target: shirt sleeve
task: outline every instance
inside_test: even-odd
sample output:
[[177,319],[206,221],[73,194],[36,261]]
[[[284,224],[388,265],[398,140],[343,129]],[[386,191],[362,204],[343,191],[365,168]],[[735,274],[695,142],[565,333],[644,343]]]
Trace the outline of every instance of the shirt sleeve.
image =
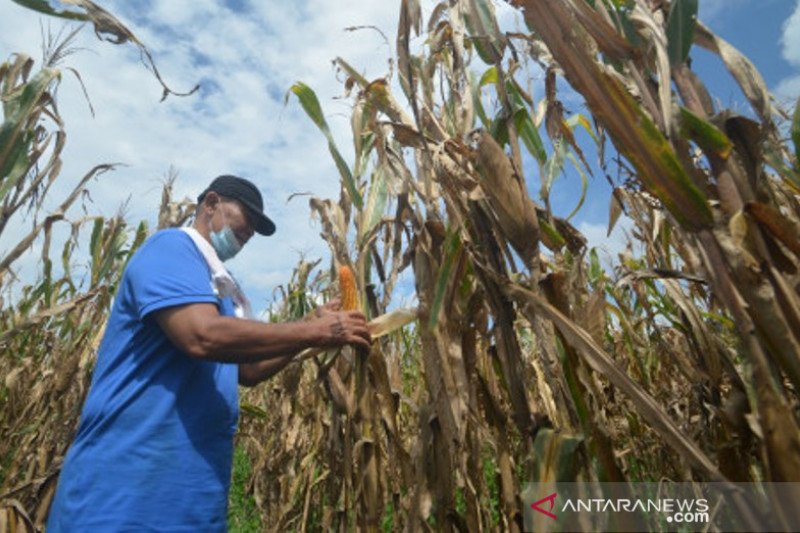
[[194,303],[219,303],[212,286],[210,271],[204,259],[189,236],[179,230],[164,230],[152,236],[136,253],[129,264],[126,272],[134,303],[139,319],[143,319],[152,312],[169,307]]

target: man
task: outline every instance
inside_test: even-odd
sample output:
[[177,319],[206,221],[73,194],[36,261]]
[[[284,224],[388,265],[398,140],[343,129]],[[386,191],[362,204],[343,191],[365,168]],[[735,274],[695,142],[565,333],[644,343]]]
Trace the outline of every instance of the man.
[[262,196],[251,182],[235,176],[218,176],[200,196],[193,228],[161,230],[149,238],[132,257],[122,277],[102,343],[77,434],[66,457],[48,521],[47,532],[117,531],[225,531],[233,440],[238,418],[237,384],[253,386],[275,374],[305,347],[368,346],[371,340],[362,313],[338,311],[336,303],[322,307],[311,320],[274,324],[239,318],[248,315],[248,302],[221,262],[233,257],[255,234],[272,235],[276,226],[263,212]]

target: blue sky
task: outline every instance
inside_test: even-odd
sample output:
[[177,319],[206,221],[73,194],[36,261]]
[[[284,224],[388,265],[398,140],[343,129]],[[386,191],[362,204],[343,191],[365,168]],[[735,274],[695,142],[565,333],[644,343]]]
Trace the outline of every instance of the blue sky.
[[[787,78],[798,75],[798,65],[792,66],[787,59],[781,39],[786,22],[797,9],[797,3],[791,0],[763,0],[756,2],[745,2],[733,0],[730,9],[715,9],[712,18],[706,22],[715,32],[733,44],[756,64],[770,87],[774,90]],[[716,61],[708,61],[710,55],[702,50],[695,50],[696,63],[695,68],[699,71],[706,71],[708,65],[712,68],[720,66]],[[716,77],[725,79],[722,73],[714,70]]]
[[[800,62],[793,65],[787,60],[790,50],[785,53],[782,39],[786,23],[792,14],[799,9],[795,0],[724,0],[713,1],[700,0],[700,19],[715,33],[731,43],[748,57],[760,71],[769,87],[774,91],[778,90],[777,99],[783,103],[795,102],[800,94],[797,89],[791,90],[789,80],[800,75]],[[746,114],[750,111],[747,101],[735,85],[731,77],[718,57],[698,47],[693,47],[690,56],[693,62],[693,68],[701,77],[720,104],[738,109]],[[795,34],[800,33],[800,28],[795,28]],[[800,27],[800,19],[796,25]]]
[[[394,42],[399,2],[358,0],[275,2],[196,0],[98,1],[122,18],[151,49],[164,76],[176,90],[185,90],[200,81],[203,88],[198,96],[159,103],[160,87],[140,64],[135,49],[99,43],[87,27],[77,43],[88,50],[68,58],[66,64],[79,70],[98,114],[92,118],[75,79],[66,74],[59,90],[61,112],[69,135],[59,190],[64,191],[97,162],[122,162],[127,165],[92,184],[93,205],[87,209],[111,216],[128,200],[128,220],[148,219],[154,225],[161,183],[171,164],[179,173],[176,195],[194,197],[217,174],[233,172],[249,176],[261,186],[268,210],[279,226],[275,238],[252,241],[231,264],[253,297],[256,308],[264,307],[276,285],[287,282],[300,253],[308,258],[329,257],[317,224],[310,219],[306,197],[286,203],[291,193],[310,192],[320,197],[338,197],[338,177],[323,137],[294,101],[284,108],[283,96],[294,81],[303,80],[317,91],[340,148],[352,160],[348,102],[339,98],[343,89],[331,66],[331,59],[341,55],[372,79],[386,75],[390,51],[376,31],[344,32],[349,26],[376,25]],[[797,0],[700,0],[702,21],[749,56],[782,100],[796,100],[800,90],[800,10]],[[0,57],[20,50],[39,58],[39,16],[7,1],[0,4]],[[615,252],[623,244],[623,231],[605,238],[610,187],[599,174],[591,181],[589,200],[573,222],[596,244]],[[731,88],[728,74],[711,55],[695,49],[692,53],[696,66],[721,102],[745,109],[744,98]],[[555,211],[563,216],[574,207],[580,188],[578,177],[568,173],[557,181],[552,199]],[[0,254],[11,248],[30,219],[0,237]],[[496,3],[502,22],[513,26],[518,18],[505,3]],[[37,258],[30,256],[19,265],[21,277],[37,271]],[[584,112],[569,103],[568,93],[561,93],[570,112]],[[538,178],[529,176],[534,196],[538,191]],[[423,11],[427,17],[434,3],[423,1]],[[61,22],[45,18],[43,22],[57,28]]]

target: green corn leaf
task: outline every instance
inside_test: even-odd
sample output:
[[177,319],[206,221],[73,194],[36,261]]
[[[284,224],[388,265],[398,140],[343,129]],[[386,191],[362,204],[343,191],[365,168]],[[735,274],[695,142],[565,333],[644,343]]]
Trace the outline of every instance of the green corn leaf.
[[582,187],[581,194],[578,203],[571,213],[565,219],[569,221],[578,213],[585,201],[588,189],[588,178],[581,164],[573,153],[570,150],[567,154],[567,158],[571,161],[581,177]]
[[489,131],[491,135],[501,147],[507,145],[509,141],[509,137],[507,120],[502,110],[492,121]]
[[[363,198],[359,192],[350,169],[336,146],[332,133],[325,119],[318,99],[314,91],[305,84],[301,82],[297,82],[290,88],[290,92],[297,96],[303,108],[311,119],[323,133],[328,141],[329,146],[329,150],[335,162],[336,166],[356,208],[361,210],[363,206]],[[286,99],[288,101],[289,94],[287,92]]]
[[602,281],[604,274],[604,270],[600,262],[599,256],[596,247],[592,247],[589,252],[589,262],[588,277],[592,286],[597,286],[598,283]]
[[537,129],[534,124],[530,115],[526,109],[519,109],[514,116],[516,128],[526,148],[539,163],[544,164],[547,160],[547,155],[541,138]]
[[241,402],[240,407],[241,411],[247,415],[260,419],[267,418],[268,414],[265,410],[260,407],[250,403],[245,402]]
[[668,53],[671,65],[677,66],[685,62],[688,57],[689,53],[694,37],[694,33],[697,21],[698,7],[698,0],[674,0],[671,7],[667,25]]
[[624,9],[618,9],[617,13],[619,21],[619,25],[629,43],[636,47],[640,46],[642,43],[642,39],[636,29],[632,21],[631,22],[629,11]]
[[389,193],[387,184],[385,167],[381,165],[376,170],[373,175],[371,186],[365,209],[362,213],[362,224],[359,225],[359,236],[358,241],[362,247],[366,244],[373,230],[381,220],[387,205]]
[[640,108],[634,107],[633,111],[638,119],[638,141],[643,152],[628,151],[624,153],[638,168],[646,168],[644,164],[656,164],[661,172],[657,175],[640,174],[640,178],[652,194],[656,195],[682,225],[694,229],[711,226],[713,219],[707,197],[693,182],[681,164],[670,144],[648,116]]
[[481,77],[479,84],[480,87],[483,87],[489,84],[497,84],[499,80],[498,70],[495,66],[491,66],[493,67],[488,68]]
[[554,431],[548,428],[538,430],[533,446],[533,455],[535,474],[533,478],[540,482],[551,481],[558,481],[565,482],[574,481],[578,472],[578,467],[581,463],[578,455],[579,447],[585,441],[581,434],[571,435]]
[[788,166],[782,154],[773,147],[768,144],[765,146],[764,157],[765,162],[777,172],[789,185],[793,187],[798,194],[800,194],[800,163],[794,169]]
[[362,75],[358,71],[342,58],[338,57],[335,59],[335,63],[347,73],[347,75],[355,80],[358,85],[362,87],[366,87],[369,83],[367,79]]
[[[324,134],[328,137],[331,133],[328,125],[323,115],[319,101],[315,93],[312,89],[302,82],[296,82],[289,90],[298,97],[303,108],[311,119]],[[288,100],[288,92],[285,100]]]
[[796,166],[799,171],[800,169],[800,99],[798,99],[794,114],[791,130],[791,134],[795,149],[796,162]]
[[532,102],[526,101],[526,99],[522,94],[517,84],[512,81],[511,79],[507,79],[505,85],[506,90],[508,94],[511,105],[514,111],[521,109],[526,107],[526,103],[532,104]]
[[72,298],[76,292],[76,288],[69,274],[65,274],[65,276],[57,282],[55,289],[56,293],[56,301],[62,301],[66,299]]
[[577,126],[581,126],[590,136],[596,144],[600,144],[600,140],[595,132],[592,127],[588,119],[583,115],[579,113],[571,115],[565,122],[573,131]]
[[21,136],[10,150],[6,163],[0,171],[0,200],[5,199],[6,195],[17,186],[19,182],[26,174],[30,166],[30,161],[28,155],[31,142],[33,138],[33,133],[31,130],[23,131]]
[[134,238],[134,240],[130,247],[127,251],[125,261],[121,269],[122,270],[127,267],[127,265],[134,253],[141,245],[145,241],[147,237],[149,232],[147,223],[143,220],[138,226]]
[[[531,154],[540,164],[544,164],[547,160],[547,154],[545,150],[544,145],[537,129],[528,111],[525,98],[516,84],[510,80],[506,84],[506,88],[514,110],[514,119],[517,130],[526,148]],[[496,77],[497,71],[494,68]]]
[[65,240],[62,252],[61,261],[62,259],[62,266],[64,273],[65,279],[70,279],[72,278],[70,261],[74,247],[74,242],[71,238]]
[[720,130],[712,124],[693,113],[685,107],[680,107],[680,129],[682,136],[693,141],[705,152],[709,154],[713,154],[724,159],[728,158],[733,146],[729,138]]
[[542,184],[541,199],[547,201],[555,179],[563,172],[565,158],[567,150],[566,145],[561,139],[554,141],[553,152],[550,158],[544,164]]
[[369,161],[369,157],[374,147],[375,133],[366,133],[363,137],[356,161],[354,172],[354,179],[358,179],[366,171]]
[[436,286],[436,290],[431,308],[430,320],[428,325],[431,330],[435,329],[438,322],[445,295],[448,287],[451,281],[452,271],[457,258],[463,250],[462,243],[458,231],[453,231],[447,238],[444,245],[444,256],[437,279]]
[[27,145],[32,139],[29,134],[26,140],[26,128],[32,113],[35,113],[43,95],[52,82],[60,78],[60,71],[46,68],[36,74],[31,80],[15,90],[12,94],[6,97],[6,115],[5,120],[0,128],[0,179],[5,178],[14,166],[19,164],[20,150],[27,152]]
[[473,106],[475,110],[475,114],[480,120],[484,128],[491,129],[492,121],[489,119],[482,102],[482,90],[481,92],[482,85],[477,81],[474,73],[469,71],[470,85],[473,101]]
[[370,135],[368,126],[370,121],[372,107],[367,100],[359,98],[353,110],[351,121],[352,134],[355,154],[354,175],[356,180],[364,173],[360,163],[365,162],[364,151],[368,151],[372,148],[366,136]]
[[124,243],[124,236],[121,225],[115,225],[112,230],[113,234],[104,239],[107,244],[102,251],[102,261],[98,270],[97,277],[98,281],[105,280],[115,263],[121,256],[121,250]]
[[493,5],[487,0],[468,0],[467,5],[467,11],[464,19],[469,35],[471,36],[480,57],[485,63],[492,65],[502,60],[505,44],[494,14]]
[[52,280],[52,260],[48,257],[43,257],[43,269],[44,279],[42,284],[44,289],[44,293],[43,297],[45,305],[49,306],[53,305],[53,292],[54,286]]
[[555,252],[563,249],[566,244],[566,241],[559,231],[543,217],[539,215],[539,224],[542,231],[542,241],[548,249]]
[[11,0],[15,3],[26,8],[48,15],[72,20],[85,21],[91,20],[89,16],[83,13],[65,10],[57,10],[53,8],[47,0]]
[[91,274],[91,283],[93,287],[99,279],[100,264],[102,257],[102,235],[105,221],[103,217],[98,217],[94,220],[94,224],[91,236],[90,243],[91,265],[92,263]]
[[735,322],[728,317],[721,314],[710,312],[704,311],[700,311],[701,316],[705,319],[709,321],[713,321],[719,324],[725,328],[730,331],[734,330],[736,326]]

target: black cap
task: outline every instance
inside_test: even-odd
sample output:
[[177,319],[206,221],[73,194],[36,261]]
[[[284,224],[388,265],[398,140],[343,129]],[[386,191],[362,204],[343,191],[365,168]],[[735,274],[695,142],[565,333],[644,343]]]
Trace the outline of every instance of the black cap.
[[262,196],[256,185],[246,179],[231,175],[221,175],[214,179],[207,189],[200,194],[197,199],[198,204],[202,203],[207,193],[213,191],[221,196],[239,201],[247,210],[254,225],[255,231],[263,235],[272,235],[275,231],[275,224],[264,214]]

